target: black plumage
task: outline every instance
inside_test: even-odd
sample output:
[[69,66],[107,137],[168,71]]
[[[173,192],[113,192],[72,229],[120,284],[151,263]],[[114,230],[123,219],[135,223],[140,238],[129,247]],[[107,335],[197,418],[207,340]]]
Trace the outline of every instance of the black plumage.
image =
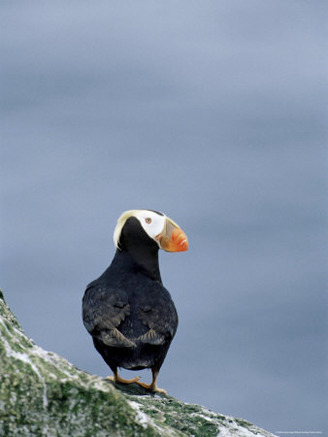
[[[114,381],[124,383],[135,382],[153,391],[164,391],[157,388],[157,377],[177,328],[178,322],[177,311],[169,293],[163,285],[160,274],[158,259],[158,253],[163,232],[153,238],[147,234],[147,226],[142,220],[153,220],[146,215],[150,215],[156,220],[169,221],[175,225],[179,233],[181,241],[187,241],[184,233],[171,221],[162,214],[151,211],[143,210],[143,217],[133,215],[136,211],[130,212],[122,225],[115,255],[111,264],[100,277],[88,285],[83,298],[83,323],[92,336],[95,347],[112,370],[114,374]],[[118,367],[133,370],[151,368],[153,373],[153,381],[149,385],[139,382],[137,377],[131,380],[124,380],[118,374]],[[187,250],[185,247],[176,250]]]

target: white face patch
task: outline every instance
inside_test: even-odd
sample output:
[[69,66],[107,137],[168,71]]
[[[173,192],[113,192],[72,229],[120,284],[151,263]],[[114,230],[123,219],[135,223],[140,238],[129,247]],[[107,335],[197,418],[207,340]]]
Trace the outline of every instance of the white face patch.
[[139,221],[141,225],[149,237],[155,240],[155,237],[163,231],[165,223],[166,217],[164,214],[160,215],[152,211],[146,210],[130,210],[125,212],[119,217],[118,222],[114,231],[113,237],[115,246],[119,249],[119,239],[124,225],[126,221],[129,217],[136,217]]
[[140,210],[133,215],[138,219],[146,233],[153,239],[163,231],[165,223],[166,217],[165,215],[160,215],[152,211]]

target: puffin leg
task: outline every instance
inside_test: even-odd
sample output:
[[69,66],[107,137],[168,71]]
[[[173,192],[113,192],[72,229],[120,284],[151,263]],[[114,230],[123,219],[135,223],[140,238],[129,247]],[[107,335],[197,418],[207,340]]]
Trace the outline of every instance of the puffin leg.
[[157,383],[158,376],[159,374],[159,370],[155,368],[152,368],[152,382],[149,384],[145,384],[147,383],[137,381],[136,383],[141,386],[150,391],[158,393],[167,394],[167,393],[164,389],[158,388]]
[[109,376],[105,379],[107,379],[114,382],[115,383],[123,384],[127,384],[136,383],[138,380],[139,382],[140,377],[138,377],[128,380],[121,377],[118,373],[118,372],[117,368],[113,369],[112,369],[114,374],[113,376]]

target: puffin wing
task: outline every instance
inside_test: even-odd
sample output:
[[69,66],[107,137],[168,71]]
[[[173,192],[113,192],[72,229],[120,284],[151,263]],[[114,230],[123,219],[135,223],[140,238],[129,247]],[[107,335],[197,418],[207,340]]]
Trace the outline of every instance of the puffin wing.
[[140,306],[139,316],[143,324],[148,327],[148,331],[136,340],[153,345],[162,345],[173,338],[177,329],[178,319],[177,313],[174,305],[168,292],[164,289],[166,293],[157,296],[156,301],[150,302],[148,304]]
[[119,330],[120,325],[130,313],[130,307],[127,295],[124,290],[109,289],[105,287],[99,287],[91,285],[86,290],[83,300],[83,321],[86,328],[93,337],[102,341],[105,345],[113,347],[135,347],[136,344],[123,335]]

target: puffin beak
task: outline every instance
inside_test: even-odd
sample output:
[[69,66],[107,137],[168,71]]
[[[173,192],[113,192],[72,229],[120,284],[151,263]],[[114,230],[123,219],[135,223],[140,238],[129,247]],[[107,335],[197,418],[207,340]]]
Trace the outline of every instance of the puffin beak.
[[167,217],[165,223],[163,231],[155,237],[159,243],[160,247],[166,251],[171,252],[180,252],[188,250],[188,240],[186,235],[179,226]]

